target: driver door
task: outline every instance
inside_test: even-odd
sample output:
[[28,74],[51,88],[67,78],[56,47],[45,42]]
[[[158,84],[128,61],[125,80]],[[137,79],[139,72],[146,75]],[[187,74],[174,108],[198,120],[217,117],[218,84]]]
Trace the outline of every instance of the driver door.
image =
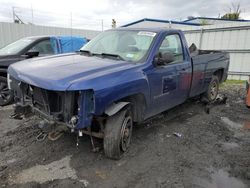
[[150,114],[153,115],[162,112],[175,106],[185,101],[188,95],[190,83],[187,83],[184,90],[183,90],[182,78],[186,71],[191,71],[190,63],[186,62],[184,59],[183,46],[179,34],[170,34],[165,36],[165,37],[162,41],[160,46],[155,56],[165,53],[172,54],[174,58],[171,62],[164,64],[157,65],[157,62],[154,62],[155,66],[147,75],[149,80],[150,85],[151,99],[151,103]]

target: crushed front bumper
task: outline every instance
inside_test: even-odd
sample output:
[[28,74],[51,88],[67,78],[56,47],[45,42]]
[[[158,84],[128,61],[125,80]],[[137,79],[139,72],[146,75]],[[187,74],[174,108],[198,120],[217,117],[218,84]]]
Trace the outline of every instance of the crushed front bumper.
[[40,88],[15,80],[11,77],[10,87],[14,92],[15,99],[16,103],[15,108],[15,113],[20,115],[33,114],[38,116],[48,121],[63,124],[73,129],[80,129],[88,127],[91,125],[94,109],[94,94],[93,90],[77,91],[56,91],[48,90]]

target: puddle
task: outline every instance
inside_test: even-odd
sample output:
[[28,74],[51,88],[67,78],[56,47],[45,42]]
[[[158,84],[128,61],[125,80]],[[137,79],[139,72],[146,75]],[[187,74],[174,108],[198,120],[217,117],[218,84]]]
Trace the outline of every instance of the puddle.
[[229,173],[221,169],[217,171],[212,171],[210,182],[209,180],[202,179],[198,179],[196,182],[196,184],[197,184],[203,188],[247,188],[247,187],[243,182],[239,180],[234,177],[230,177]]
[[231,121],[228,117],[221,117],[221,120],[231,128],[234,129],[239,129],[243,127],[243,125],[242,124]]
[[[9,181],[15,184],[24,184],[30,182],[36,182],[41,184],[50,181],[58,179],[64,179],[69,178],[77,180],[78,178],[74,169],[70,167],[70,164],[71,156],[66,156],[66,157],[60,160],[52,162],[52,163],[45,165],[37,165],[28,169],[24,170],[12,179]],[[88,182],[85,180],[78,180],[81,182]]]

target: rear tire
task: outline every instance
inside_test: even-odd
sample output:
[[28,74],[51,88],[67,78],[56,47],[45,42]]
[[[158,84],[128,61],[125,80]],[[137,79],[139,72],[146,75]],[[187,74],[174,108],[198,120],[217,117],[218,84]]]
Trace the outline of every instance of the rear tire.
[[121,158],[124,153],[128,150],[130,143],[132,134],[133,122],[133,121],[130,108],[125,108],[125,109],[119,112],[112,116],[108,117],[105,127],[104,136],[104,150],[106,157],[117,160]]
[[203,96],[203,100],[206,100],[207,102],[211,102],[215,100],[217,97],[219,89],[219,81],[218,76],[214,75],[213,75],[207,90],[204,94]]
[[13,101],[14,97],[13,93],[12,91],[8,89],[7,80],[7,78],[3,77],[0,76],[0,106],[4,106],[9,104]]

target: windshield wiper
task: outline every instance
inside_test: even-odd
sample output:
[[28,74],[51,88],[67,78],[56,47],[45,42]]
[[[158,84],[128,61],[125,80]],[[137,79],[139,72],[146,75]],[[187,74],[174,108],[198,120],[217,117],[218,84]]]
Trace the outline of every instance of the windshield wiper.
[[81,50],[81,49],[78,51],[86,54],[88,55],[91,56],[94,55],[88,50]]
[[124,57],[123,59],[120,55],[116,54],[103,53],[99,54],[103,57],[112,57],[117,59],[120,60],[124,61]]
[[84,53],[90,56],[95,56],[93,55],[97,56],[106,57],[111,57],[112,59],[116,58],[115,59],[124,61],[124,57],[123,59],[120,55],[116,54],[104,53],[98,54],[90,52],[92,51],[86,50],[79,50],[79,52]]

